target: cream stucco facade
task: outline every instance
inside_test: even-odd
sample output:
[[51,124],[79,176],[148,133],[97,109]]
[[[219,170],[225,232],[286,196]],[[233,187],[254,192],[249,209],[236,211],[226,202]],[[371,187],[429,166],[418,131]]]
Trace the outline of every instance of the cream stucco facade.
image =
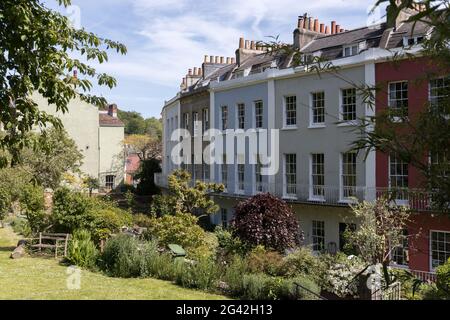
[[56,110],[56,106],[48,103],[48,101],[39,94],[33,94],[33,99],[39,106],[40,110],[58,117],[71,138],[73,139],[84,156],[81,168],[82,173],[99,179],[101,189],[113,189],[123,183],[125,167],[124,147],[123,145],[124,135],[124,125],[117,117],[117,107],[114,105],[110,106],[108,110],[101,111],[95,106],[82,101],[78,98],[69,102],[68,107],[68,112],[64,113]]

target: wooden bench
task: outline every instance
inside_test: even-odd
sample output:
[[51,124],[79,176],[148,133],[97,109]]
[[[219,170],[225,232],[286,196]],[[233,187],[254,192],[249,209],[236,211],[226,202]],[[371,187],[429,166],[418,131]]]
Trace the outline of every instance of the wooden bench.
[[[55,258],[58,258],[59,249],[63,249],[64,254],[63,257],[67,257],[67,252],[68,242],[70,238],[70,234],[56,233],[55,234],[49,233],[39,233],[39,238],[31,239],[40,241],[36,244],[31,244],[30,247],[37,249],[42,253],[42,249],[50,249],[54,250],[55,254]],[[51,242],[53,243],[46,243]]]

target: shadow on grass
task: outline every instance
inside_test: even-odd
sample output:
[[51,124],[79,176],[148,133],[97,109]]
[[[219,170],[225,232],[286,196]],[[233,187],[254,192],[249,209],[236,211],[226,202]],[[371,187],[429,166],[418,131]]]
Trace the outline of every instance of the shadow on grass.
[[17,247],[11,246],[7,247],[0,247],[0,252],[10,252],[12,253],[16,248]]

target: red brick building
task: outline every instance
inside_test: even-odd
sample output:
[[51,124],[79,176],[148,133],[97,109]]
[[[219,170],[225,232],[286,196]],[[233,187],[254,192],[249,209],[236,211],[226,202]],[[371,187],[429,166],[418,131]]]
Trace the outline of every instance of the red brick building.
[[[409,119],[413,119],[417,113],[427,107],[430,100],[434,98],[435,86],[449,85],[447,76],[434,67],[431,61],[425,58],[417,58],[393,62],[384,62],[376,64],[376,82],[381,90],[377,93],[376,104],[377,113],[390,106],[402,106],[407,107]],[[438,215],[429,210],[429,196],[425,193],[412,196],[408,191],[397,194],[398,202],[406,204],[416,211],[408,228],[409,240],[404,249],[395,250],[393,259],[400,265],[404,265],[412,270],[427,272],[433,272],[437,266],[446,261],[450,256],[450,217]],[[377,152],[376,161],[376,180],[377,188],[397,188],[402,191],[423,188],[424,178],[416,168],[392,155]],[[427,77],[431,73],[435,73],[438,76]],[[424,160],[428,161],[429,156],[424,154]]]

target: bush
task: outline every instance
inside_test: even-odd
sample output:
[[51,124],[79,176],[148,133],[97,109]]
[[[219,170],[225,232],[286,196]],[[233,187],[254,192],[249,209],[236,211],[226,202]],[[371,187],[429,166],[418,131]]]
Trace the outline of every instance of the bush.
[[169,280],[171,281],[175,279],[175,266],[173,262],[173,258],[170,254],[166,253],[159,253],[157,243],[154,241],[150,241],[145,244],[143,250],[143,258],[141,264],[141,277],[152,277],[157,278],[163,280]]
[[91,269],[95,267],[97,256],[98,258],[98,252],[93,241],[91,240],[91,236],[89,232],[85,230],[77,230],[73,234],[68,246],[68,251],[67,258],[68,262],[77,266],[84,268]]
[[278,276],[283,275],[283,269],[282,271],[283,263],[283,258],[278,252],[270,251],[266,251],[263,246],[258,246],[249,253],[246,260],[248,264],[249,270],[253,273],[264,273],[273,276]]
[[443,265],[438,267],[436,271],[437,276],[437,280],[436,284],[439,291],[444,299],[450,299],[450,257],[447,262]]
[[41,186],[27,185],[23,188],[23,192],[20,198],[20,204],[23,212],[27,218],[30,229],[35,233],[37,232],[44,231],[49,225],[49,221],[48,216],[45,211],[44,190]]
[[238,254],[243,256],[247,252],[247,248],[243,242],[237,237],[235,237],[231,231],[224,229],[220,226],[215,229],[215,234],[218,241],[218,247],[222,250],[225,255],[233,255]]
[[294,278],[284,279],[280,287],[280,290],[278,294],[278,297],[283,300],[316,300],[319,298],[315,295],[320,295],[321,290],[319,286],[312,280],[306,277],[302,276],[298,276]]
[[12,227],[14,232],[17,234],[23,235],[25,237],[30,237],[32,234],[32,232],[27,220],[23,218],[15,218],[11,221],[11,225]]
[[9,212],[10,207],[11,203],[11,199],[9,193],[5,190],[2,188],[0,188],[0,221],[4,219]]
[[344,298],[349,296],[356,297],[358,294],[358,285],[359,283],[356,277],[366,266],[359,257],[351,256],[347,256],[344,254],[340,253],[335,256],[324,255],[323,258],[327,264],[327,268],[322,285],[325,290],[338,296]]
[[144,255],[143,250],[140,250],[140,241],[126,235],[119,235],[107,241],[103,252],[100,259],[100,268],[113,277],[127,278],[140,277],[141,275],[141,268]]
[[160,244],[166,246],[170,244],[177,244],[182,246],[187,251],[188,255],[192,255],[195,251],[197,249],[203,246],[207,245],[206,238],[206,232],[197,224],[198,218],[190,214],[178,214],[174,216],[169,215],[158,218],[153,218],[153,221],[147,232],[148,233],[147,238],[152,237],[157,239]]
[[243,295],[243,276],[248,270],[247,262],[241,256],[235,255],[231,262],[226,268],[222,280],[226,283],[227,287],[227,291],[230,295],[235,297],[239,297]]
[[186,288],[193,288],[203,290],[211,290],[217,287],[216,284],[219,278],[219,271],[216,265],[212,259],[204,258],[199,261],[194,263],[182,262],[181,260],[176,262],[177,265],[176,272],[175,282],[180,285]]
[[53,228],[56,232],[72,233],[78,229],[83,229],[88,230],[96,241],[107,238],[112,234],[118,232],[124,226],[130,225],[132,217],[129,213],[116,207],[110,202],[96,198],[90,197],[84,194],[73,192],[65,188],[61,188],[54,193],[54,202],[52,218]]
[[143,228],[149,228],[151,227],[154,220],[151,217],[144,214],[135,214],[137,215],[133,215],[132,220],[133,218],[133,224]]
[[318,283],[322,283],[325,274],[327,269],[327,265],[323,260],[318,257],[316,257],[310,249],[303,247],[290,254],[283,259],[283,269],[286,276],[291,277],[295,277],[301,275],[305,275],[309,277]]
[[236,234],[242,241],[252,246],[264,245],[264,247],[283,252],[287,249],[295,247],[299,242],[299,226],[293,211],[285,202],[270,194],[260,194],[238,204],[235,209],[235,217],[232,224]]

